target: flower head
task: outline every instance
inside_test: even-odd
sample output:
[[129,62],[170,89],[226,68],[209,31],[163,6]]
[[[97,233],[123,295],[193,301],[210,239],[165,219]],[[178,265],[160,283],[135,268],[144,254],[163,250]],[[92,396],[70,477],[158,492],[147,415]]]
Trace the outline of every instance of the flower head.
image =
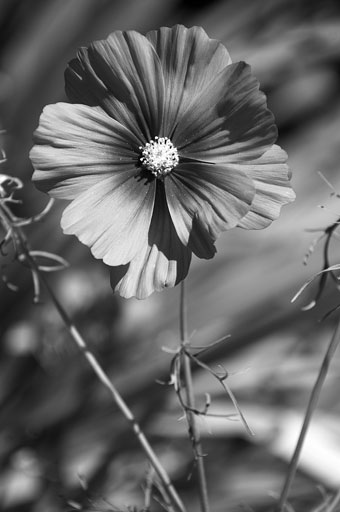
[[144,36],[134,31],[112,33],[106,40],[93,42],[88,48],[80,49],[76,58],[70,62],[65,74],[66,92],[72,104],[59,103],[45,107],[35,134],[35,144],[30,155],[35,171],[33,177],[37,187],[54,197],[72,200],[63,213],[61,224],[65,233],[74,235],[91,248],[93,255],[111,266],[111,284],[123,296],[144,298],[156,290],[175,285],[187,276],[192,253],[201,258],[211,258],[216,253],[215,242],[221,232],[237,226],[249,229],[264,228],[277,218],[282,205],[294,199],[285,152],[275,144],[277,133],[275,122],[249,66],[242,62],[232,63],[227,50],[222,44],[209,38],[202,28],[178,26],[149,32]]

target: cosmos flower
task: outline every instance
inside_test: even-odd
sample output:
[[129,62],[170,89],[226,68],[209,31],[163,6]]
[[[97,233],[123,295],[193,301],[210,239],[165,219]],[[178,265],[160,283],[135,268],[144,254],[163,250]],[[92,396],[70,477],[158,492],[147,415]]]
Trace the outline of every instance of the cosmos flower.
[[215,242],[220,233],[237,226],[248,229],[264,228],[277,218],[282,205],[294,199],[285,152],[275,144],[277,132],[273,116],[266,106],[266,100],[248,65],[242,62],[232,63],[227,49],[218,41],[210,39],[202,28],[178,26],[149,32],[144,36],[134,31],[114,32],[105,40],[93,42],[88,48],[80,48],[76,59],[70,62],[65,74],[66,92],[71,103],[59,103],[45,107],[34,136],[35,144],[30,155],[35,170],[33,178],[37,187],[54,197],[71,200],[62,215],[61,225],[66,234],[73,234],[90,247],[93,255],[111,266],[111,284],[122,296],[144,298],[156,290],[174,286],[186,277],[193,253],[200,258],[211,259],[216,252]]

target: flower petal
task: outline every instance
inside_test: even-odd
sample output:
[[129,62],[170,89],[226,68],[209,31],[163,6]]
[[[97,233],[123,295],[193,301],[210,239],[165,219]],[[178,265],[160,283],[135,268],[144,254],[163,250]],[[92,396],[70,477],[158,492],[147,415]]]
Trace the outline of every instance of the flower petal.
[[59,103],[45,107],[40,118],[40,124],[34,135],[36,145],[32,149],[30,155],[35,171],[33,175],[33,179],[39,189],[55,197],[66,199],[72,199],[102,179],[115,172],[127,170],[131,170],[138,162],[138,140],[129,130],[111,118],[99,107],[91,107],[84,105],[73,105],[65,103]]
[[160,59],[162,65],[166,92],[164,119],[163,129],[159,135],[171,137],[176,124],[188,106],[224,67],[231,63],[231,58],[226,48],[218,41],[209,38],[205,31],[200,27],[187,28],[182,25],[177,25],[171,28],[165,27],[147,33],[146,37],[152,44]]
[[149,232],[148,243],[146,247],[134,257],[129,266],[113,267],[110,272],[111,276],[111,286],[125,298],[134,296],[140,299],[145,298],[155,291],[160,291],[166,287],[173,287],[186,277],[191,262],[191,252],[189,248],[184,246],[179,239],[171,219],[165,198],[163,184],[158,181],[155,205]]
[[170,213],[178,235],[184,245],[186,245],[200,258],[212,258],[216,250],[213,244],[220,232],[234,227],[249,210],[255,194],[255,188],[250,178],[241,170],[230,170],[224,166],[195,162],[184,162],[165,179],[166,195]]
[[92,252],[95,257],[103,260],[107,265],[120,265],[130,262],[147,244],[149,228],[154,204],[155,186],[154,182],[147,183],[136,175],[134,170],[121,172],[105,178],[80,195],[65,209],[61,221],[61,226],[66,234],[75,234],[79,240],[90,247]]
[[162,69],[159,59],[150,42],[142,35],[134,31],[122,32],[118,31],[113,33],[105,40],[93,42],[88,49],[82,48],[78,53],[78,60],[71,61],[65,73],[66,93],[72,102],[84,102],[90,105],[100,105],[112,117],[129,128],[132,132],[141,137],[141,144],[159,134],[159,128],[162,122],[164,98],[164,87]]
[[255,182],[256,194],[250,210],[239,223],[238,226],[248,229],[259,229],[267,227],[271,222],[279,217],[281,207],[286,204],[292,202],[295,198],[295,194],[290,185],[289,181],[291,174],[289,169],[286,163],[287,155],[279,146],[275,145],[262,156],[262,157],[252,162],[246,163],[239,165],[233,165],[233,168],[244,170],[251,179]]
[[267,109],[265,95],[259,91],[259,85],[257,81],[251,74],[249,65],[241,62],[227,66],[223,71],[221,71],[188,109],[182,117],[174,133],[173,142],[182,156],[215,163],[224,163],[258,158],[273,145],[277,136],[277,131],[272,113]]

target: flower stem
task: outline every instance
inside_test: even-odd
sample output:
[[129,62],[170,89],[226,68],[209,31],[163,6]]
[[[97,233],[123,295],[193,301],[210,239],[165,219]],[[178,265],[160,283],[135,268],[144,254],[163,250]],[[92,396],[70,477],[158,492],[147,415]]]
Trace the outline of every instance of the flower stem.
[[180,303],[180,336],[182,353],[187,406],[186,413],[190,434],[192,441],[197,467],[200,499],[201,508],[202,512],[209,512],[210,508],[209,503],[207,485],[204,462],[199,429],[194,411],[195,407],[195,401],[190,359],[186,353],[186,352],[190,346],[190,340],[188,335],[187,322],[187,306],[184,280],[181,282]]
[[278,512],[285,512],[285,507],[286,503],[293,479],[294,479],[303,445],[309,426],[310,422],[318,401],[322,387],[326,378],[330,363],[340,342],[340,320],[339,320],[331,339],[322,363],[315,383],[310,396],[303,423],[297,443],[288,470],[285,482],[282,490],[276,510]]
[[340,489],[335,495],[333,498],[333,499],[325,511],[326,512],[334,512],[336,507],[339,505],[340,501]]
[[161,464],[157,456],[153,450],[131,411],[93,354],[88,348],[83,338],[63,308],[46,279],[40,273],[40,278],[50,296],[64,323],[74,341],[82,351],[89,364],[100,381],[107,389],[111,395],[114,401],[130,425],[140,444],[166,491],[170,501],[167,505],[171,511],[185,512],[185,508],[172,483],[168,475]]
[[141,446],[160,480],[166,496],[163,496],[168,512],[185,512],[184,506],[181,500],[172,484],[168,475],[164,469],[136,420],[131,411],[93,354],[89,349],[85,341],[76,327],[68,315],[41,271],[30,250],[24,233],[18,225],[9,208],[7,208],[3,202],[0,202],[0,222],[4,227],[6,231],[10,230],[19,261],[27,263],[31,269],[35,278],[43,284],[68,331],[70,335],[83,353],[90,366],[100,381],[109,392],[113,400],[124,416],[129,423]]

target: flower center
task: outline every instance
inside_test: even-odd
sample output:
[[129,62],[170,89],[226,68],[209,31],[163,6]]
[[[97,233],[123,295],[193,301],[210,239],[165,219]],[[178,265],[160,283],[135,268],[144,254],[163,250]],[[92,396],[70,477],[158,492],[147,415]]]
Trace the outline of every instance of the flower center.
[[139,148],[141,151],[141,156],[140,161],[144,167],[150,171],[157,178],[162,178],[168,174],[178,165],[179,161],[178,151],[172,143],[167,137],[156,137],[154,139]]

